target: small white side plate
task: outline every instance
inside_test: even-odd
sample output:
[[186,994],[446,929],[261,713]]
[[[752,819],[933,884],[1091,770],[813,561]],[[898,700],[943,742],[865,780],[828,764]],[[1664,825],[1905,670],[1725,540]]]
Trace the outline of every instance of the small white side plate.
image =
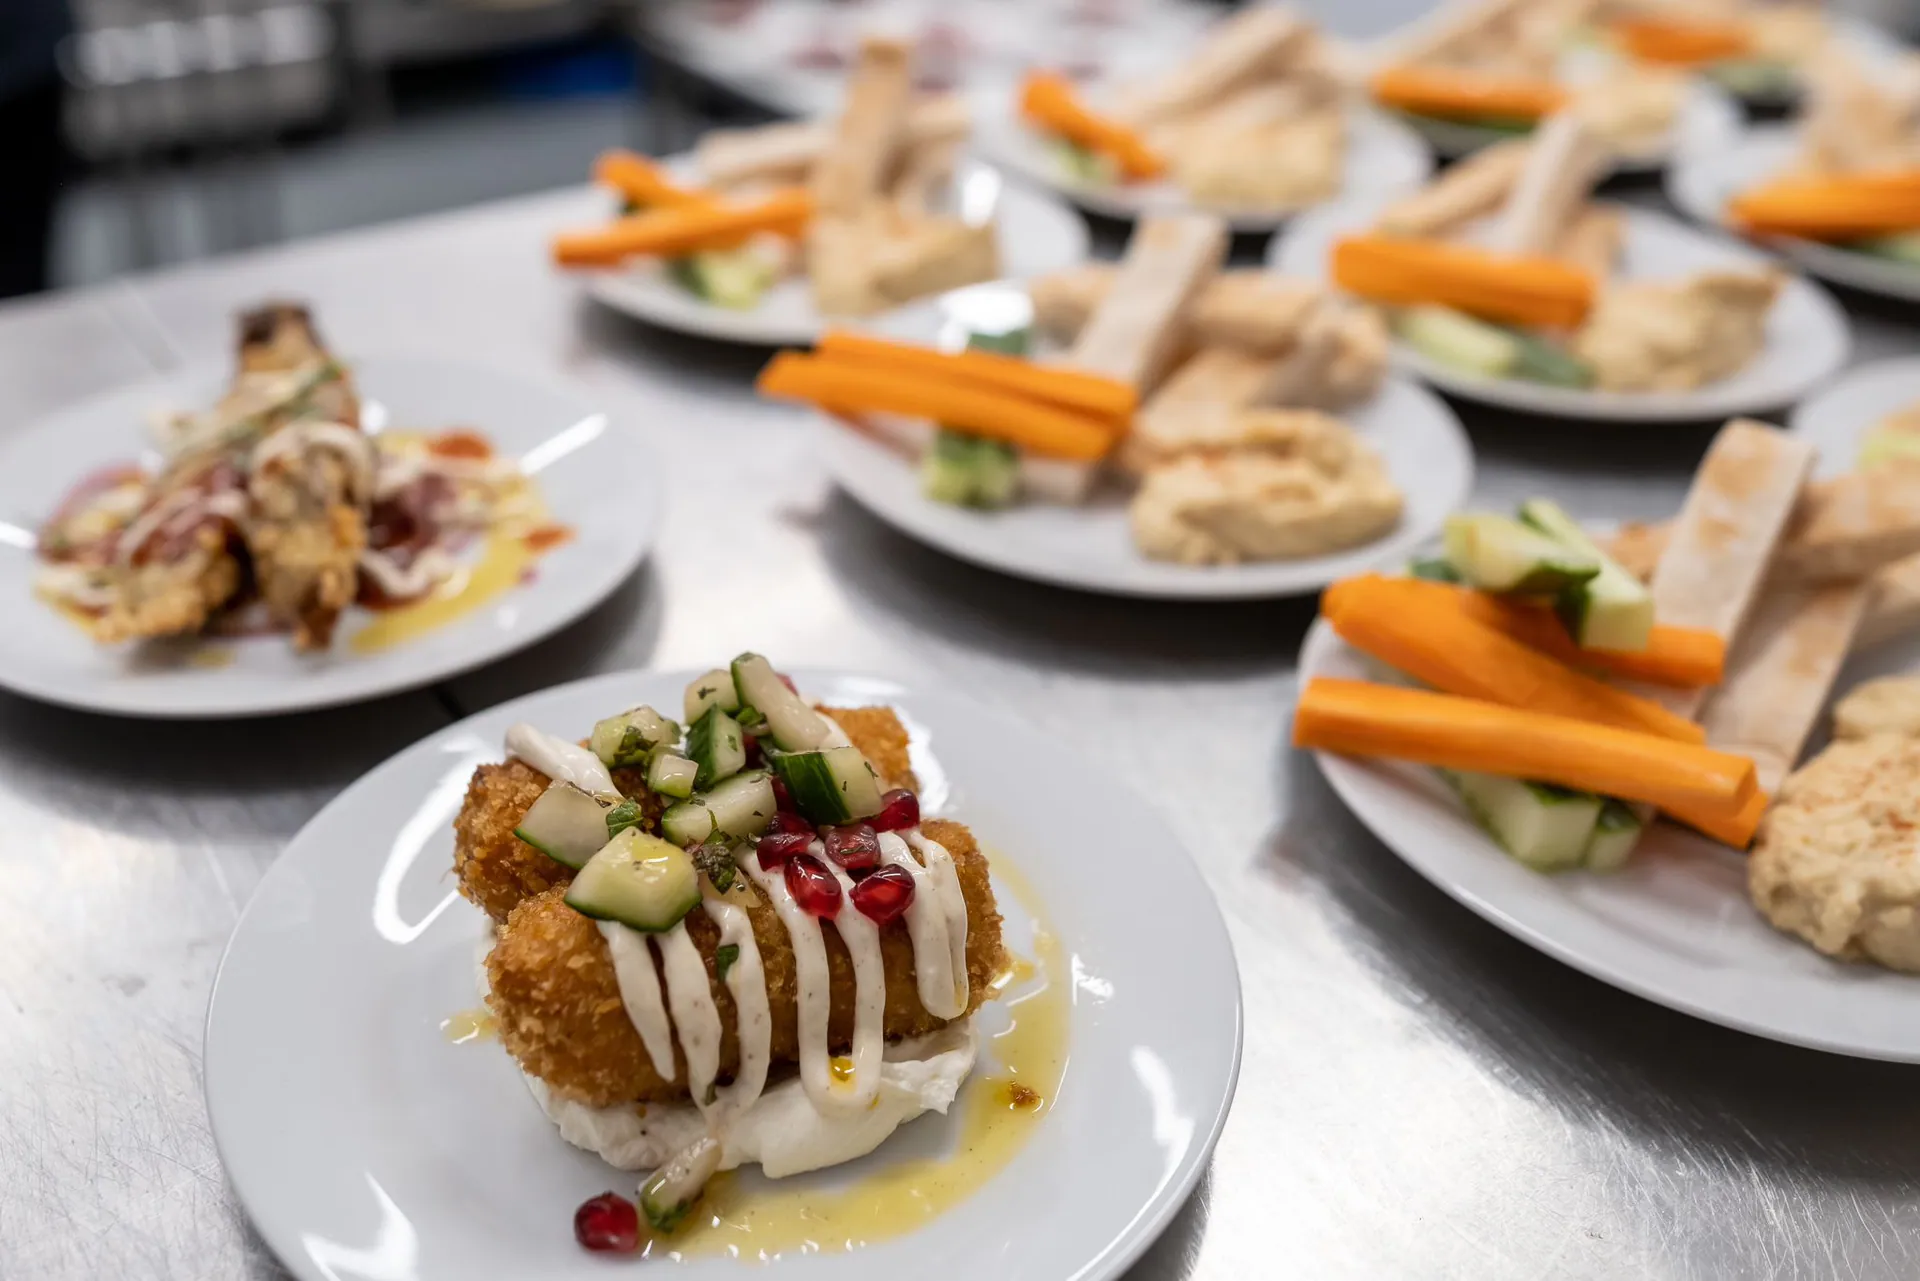
[[[1726,227],[1725,207],[1734,195],[1767,179],[1789,165],[1799,149],[1794,128],[1776,125],[1748,129],[1722,147],[1686,155],[1669,172],[1665,183],[1670,200],[1688,216],[1712,227]],[[1763,243],[1806,271],[1831,282],[1881,296],[1920,302],[1920,267],[1813,241],[1776,237]]]
[[[1188,194],[1169,180],[1137,184],[1101,184],[1079,180],[1065,171],[1051,142],[1005,110],[982,120],[976,129],[975,148],[985,158],[1021,178],[1060,195],[1084,209],[1111,218],[1130,220],[1147,215],[1201,210]],[[1402,191],[1423,182],[1433,168],[1433,158],[1426,144],[1407,126],[1363,105],[1348,109],[1348,145],[1343,193]],[[1292,208],[1260,209],[1204,209],[1223,217],[1236,232],[1263,233],[1276,229],[1300,211]]]
[[[1622,393],[1558,387],[1515,379],[1487,379],[1456,371],[1396,340],[1395,359],[1405,368],[1452,395],[1508,409],[1554,417],[1609,422],[1705,421],[1776,409],[1792,403],[1842,368],[1850,349],[1850,332],[1845,313],[1827,291],[1796,275],[1787,280],[1769,316],[1765,346],[1748,366],[1729,378],[1690,392]],[[1700,231],[1657,213],[1627,206],[1619,276],[1624,279],[1676,278],[1709,267],[1764,265],[1768,257],[1740,243]],[[1304,215],[1269,247],[1268,265],[1284,274],[1323,281],[1329,279],[1331,250],[1336,240],[1372,226],[1385,199],[1342,201]]]
[[[1051,584],[1124,596],[1163,599],[1253,599],[1308,594],[1343,576],[1403,557],[1434,533],[1472,491],[1472,446],[1453,411],[1434,394],[1408,380],[1391,375],[1372,399],[1339,415],[1380,453],[1406,500],[1401,524],[1379,540],[1329,556],[1223,566],[1188,566],[1148,559],[1134,545],[1128,518],[1128,495],[1118,483],[1101,487],[1085,505],[1070,506],[1033,500],[1002,511],[978,511],[932,501],[922,495],[916,460],[843,419],[817,414],[817,435],[827,468],[839,485],[866,509],[901,532],[954,556],[991,569]],[[930,342],[941,330],[943,315],[1020,317],[1031,311],[1023,290],[1016,284],[994,284],[948,294],[937,305],[902,313],[892,330],[899,336]]]
[[[1680,158],[1697,151],[1717,149],[1738,133],[1742,111],[1729,95],[1709,84],[1698,81],[1688,87],[1670,136],[1646,151],[1617,157],[1612,167],[1612,174],[1628,177],[1658,173]],[[1472,124],[1410,116],[1403,117],[1443,159],[1457,159],[1513,136],[1510,132],[1490,129]]]
[[[296,654],[284,635],[201,642],[199,653],[217,652],[218,662],[156,661],[152,649],[101,646],[32,593],[38,562],[16,539],[0,549],[0,600],[12,601],[9,626],[0,630],[0,685],[31,697],[93,711],[144,717],[208,718],[257,716],[359,701],[441,680],[530,645],[573,621],[613,592],[640,564],[650,545],[659,504],[659,463],[634,432],[576,394],[487,365],[429,356],[380,354],[347,357],[372,419],[397,429],[434,430],[463,425],[482,432],[502,454],[538,463],[536,482],[554,520],[572,528],[575,537],[537,559],[530,579],[453,622],[391,648],[361,655],[349,640],[375,616],[353,608],[342,618],[331,650],[317,654]],[[224,392],[230,367],[208,362],[78,403],[43,420],[0,445],[0,518],[28,538],[69,489],[97,467],[138,460],[152,449],[147,423],[155,412],[208,407]]]
[[[713,305],[674,282],[659,259],[643,259],[625,267],[589,273],[586,288],[597,301],[661,328],[719,341],[765,346],[803,346],[812,344],[833,323],[869,328],[881,318],[829,318],[816,308],[809,281],[802,277],[787,278],[773,287],[756,309],[740,310]],[[957,177],[956,206],[969,221],[995,220],[1002,274],[1023,278],[1062,270],[1081,264],[1088,255],[1088,234],[1084,221],[1060,200],[1004,182],[992,168],[975,163],[961,166]],[[690,169],[690,162],[683,158],[668,163],[682,171]]]
[[[475,956],[483,919],[450,885],[451,821],[475,763],[500,759],[504,730],[519,719],[573,737],[613,707],[677,705],[689,673],[628,672],[557,687],[495,708],[427,738],[362,777],[313,818],[269,870],[237,926],[217,978],[206,1032],[206,1093],[213,1131],[232,1184],[272,1251],[302,1281],[371,1276],[427,1281],[607,1278],[610,1264],[573,1243],[571,1214],[585,1197],[633,1182],[559,1138],[498,1043],[448,1044],[438,1025],[475,1004]],[[783,1258],[776,1271],[854,1281],[933,1275],[1031,1281],[1099,1281],[1119,1275],[1163,1228],[1197,1181],[1229,1110],[1243,1035],[1238,977],[1226,929],[1208,886],[1156,809],[1105,773],[1020,725],[954,696],[868,678],[796,671],[803,692],[840,705],[892,704],[911,728],[924,797],[972,826],[985,849],[1032,887],[1064,952],[1073,987],[1067,1075],[1050,1108],[1006,1169],[968,1199],[911,1234],[819,1259]],[[921,1118],[852,1168],[806,1177],[827,1184],[949,1149],[960,1131],[959,1114]],[[761,1264],[722,1257],[640,1265],[692,1278],[759,1277]],[[1032,921],[999,873],[995,880],[1010,940],[1025,938]],[[979,1017],[990,1034],[1005,1016],[990,1004]]]
[[[1860,1057],[1920,1063],[1920,979],[1872,967],[1834,962],[1766,923],[1747,898],[1745,856],[1668,824],[1657,824],[1623,871],[1605,876],[1580,873],[1548,876],[1529,870],[1500,851],[1432,771],[1397,763],[1315,753],[1325,778],[1356,817],[1399,857],[1446,893],[1504,931],[1591,976],[1670,1008],[1769,1039]],[[1301,687],[1316,676],[1370,680],[1366,664],[1321,619],[1310,630],[1298,664]]]

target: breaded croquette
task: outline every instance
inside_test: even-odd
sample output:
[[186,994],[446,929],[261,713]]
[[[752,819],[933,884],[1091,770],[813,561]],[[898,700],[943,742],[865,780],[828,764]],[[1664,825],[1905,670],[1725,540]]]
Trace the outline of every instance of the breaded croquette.
[[[685,1100],[687,1093],[685,1062],[676,1045],[676,1080],[662,1081],[624,1007],[610,952],[597,924],[565,904],[560,889],[551,889],[520,902],[507,919],[488,958],[489,1005],[497,1019],[502,1043],[525,1070],[562,1095],[590,1105]],[[922,831],[951,854],[968,911],[967,965],[972,1006],[978,1008],[1003,965],[1001,922],[990,887],[988,863],[967,828],[951,821],[927,820]],[[754,900],[748,909],[764,968],[772,1018],[771,1057],[775,1064],[795,1061],[798,1051],[794,955],[787,927],[748,877],[738,879]],[[903,917],[879,929],[886,976],[885,1034],[891,1038],[926,1033],[946,1023],[921,1007],[914,978],[914,950]],[[705,961],[722,1028],[720,1076],[727,1080],[738,1063],[737,1016],[728,991],[713,972],[719,933],[706,913],[697,909],[685,918],[686,930]],[[856,988],[849,954],[836,929],[826,928],[823,933],[830,975],[829,1041],[837,1053],[851,1044]]]
[[[530,806],[550,784],[550,778],[515,757],[502,763],[477,766],[461,809],[455,819],[454,865],[461,893],[500,923],[524,899],[570,882],[574,872],[513,834]],[[885,787],[917,788],[909,763],[908,734],[893,711],[887,708],[821,709],[834,719],[881,774]],[[640,802],[645,813],[643,828],[653,831],[668,802],[645,787],[644,770],[613,770],[615,784],[623,794]]]
[[[501,764],[482,764],[475,769],[464,802],[455,819],[454,867],[461,893],[500,923],[522,900],[571,882],[573,870],[517,837],[514,831],[532,804],[550,785],[550,778],[518,758],[511,757]],[[645,787],[643,770],[613,770],[615,786],[642,805],[644,829],[654,831],[666,802]]]

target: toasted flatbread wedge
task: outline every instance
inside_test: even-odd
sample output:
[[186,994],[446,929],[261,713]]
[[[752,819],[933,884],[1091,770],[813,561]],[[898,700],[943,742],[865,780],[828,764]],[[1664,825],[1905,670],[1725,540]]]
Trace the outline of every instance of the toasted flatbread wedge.
[[1393,62],[1404,64],[1445,61],[1455,57],[1487,35],[1491,29],[1510,23],[1518,11],[1532,0],[1471,0],[1465,3],[1457,1],[1435,12],[1400,39],[1391,42],[1388,55]]
[[1920,466],[1906,465],[1850,473],[1808,486],[1781,553],[1781,573],[1806,581],[1835,581],[1861,578],[1911,554],[1920,553]]
[[1167,370],[1180,345],[1183,315],[1200,291],[1215,274],[1226,251],[1228,232],[1221,219],[1199,214],[1153,216],[1139,223],[1112,283],[1064,359],[1065,364],[1125,381],[1146,393]]
[[1602,281],[1612,274],[1619,256],[1624,230],[1624,215],[1616,208],[1589,203],[1574,214],[1572,219],[1561,231],[1552,250],[1552,256],[1586,271]]
[[[1771,560],[1794,511],[1816,453],[1810,444],[1757,422],[1735,419],[1720,430],[1695,474],[1689,493],[1650,583],[1656,616],[1663,624],[1711,630],[1738,643],[1742,627],[1759,596]],[[1684,715],[1696,714],[1704,699],[1704,690],[1661,690],[1659,700]]]
[[1725,678],[1706,703],[1700,719],[1712,746],[1754,759],[1761,789],[1772,793],[1794,768],[1854,642],[1872,591],[1866,583],[1858,582],[1824,586],[1770,584],[1730,653]]
[[1313,39],[1313,28],[1296,14],[1274,5],[1251,6],[1215,26],[1194,54],[1162,76],[1126,95],[1115,107],[1115,116],[1136,128],[1146,128],[1208,107],[1249,85],[1281,73],[1290,61],[1304,53]]
[[1525,163],[1485,242],[1488,248],[1516,254],[1549,254],[1585,204],[1607,161],[1606,150],[1579,116],[1571,112],[1561,112],[1536,129]]
[[868,38],[861,43],[859,56],[850,74],[846,99],[831,143],[812,171],[811,184],[817,215],[831,218],[856,216],[883,193],[886,180],[893,171],[906,133],[906,120],[912,97],[912,44],[899,39]]
[[[836,131],[832,124],[816,121],[772,124],[755,128],[714,130],[704,135],[693,151],[697,167],[704,181],[722,188],[753,184],[781,185],[807,182],[812,169],[833,143]],[[971,114],[966,100],[958,95],[946,94],[916,98],[908,112],[903,147],[914,154],[925,148],[951,148],[963,144],[971,131]]]
[[[1186,325],[1198,347],[1227,346],[1262,354],[1281,354],[1297,343],[1301,327],[1327,292],[1319,285],[1257,269],[1242,269],[1218,273],[1201,289],[1186,313]],[[1038,327],[1055,341],[1065,344],[1074,341],[1097,306],[1106,297],[1118,270],[1111,264],[1090,264],[1037,278],[1028,285]]]
[[1383,233],[1397,236],[1444,238],[1459,232],[1467,225],[1494,212],[1509,200],[1531,153],[1531,142],[1516,138],[1490,146],[1455,164],[1433,181],[1409,195],[1388,205],[1376,224]]
[[1920,630],[1920,556],[1911,556],[1879,570],[1869,581],[1871,592],[1867,609],[1856,638],[1856,649],[1864,649],[1897,636]]
[[1227,348],[1203,348],[1179,365],[1137,413],[1133,428],[1122,445],[1117,460],[1123,469],[1138,472],[1187,450],[1216,446],[1229,432],[1230,423],[1248,409],[1267,403],[1267,395],[1285,360]]

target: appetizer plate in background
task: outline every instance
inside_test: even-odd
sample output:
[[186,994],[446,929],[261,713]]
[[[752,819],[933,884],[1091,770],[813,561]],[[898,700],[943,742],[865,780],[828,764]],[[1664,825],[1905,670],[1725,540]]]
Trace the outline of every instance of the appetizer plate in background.
[[425,355],[348,356],[369,427],[432,431],[457,426],[475,429],[529,470],[553,520],[570,528],[572,537],[534,560],[528,578],[474,604],[471,610],[387,646],[357,650],[354,636],[382,617],[355,607],[343,614],[330,651],[296,654],[287,637],[209,638],[106,648],[34,594],[33,530],[89,471],[153,454],[149,423],[157,412],[209,407],[225,392],[232,373],[229,363],[205,363],[85,400],[41,420],[0,447],[0,598],[11,603],[8,626],[0,631],[0,685],[30,697],[92,711],[144,717],[204,718],[266,715],[359,701],[430,683],[509,654],[566,626],[613,592],[642,562],[650,545],[659,507],[658,460],[633,433],[572,392],[485,365]]
[[[974,147],[984,158],[1027,181],[1057,193],[1087,211],[1113,218],[1129,220],[1152,214],[1191,211],[1202,207],[1171,180],[1134,184],[1102,184],[1078,179],[1067,171],[1053,141],[1031,129],[1003,107],[977,124]],[[1414,130],[1366,106],[1348,109],[1349,130],[1344,188],[1345,193],[1397,192],[1420,184],[1432,170],[1434,158]],[[1263,233],[1279,227],[1300,212],[1297,208],[1208,208],[1238,232]]]
[[[814,304],[810,283],[803,274],[779,281],[752,310],[727,308],[710,303],[676,282],[661,259],[647,258],[623,268],[592,272],[586,288],[597,301],[662,328],[720,341],[769,346],[810,346],[835,321],[823,315]],[[963,164],[956,174],[955,211],[972,224],[996,219],[1002,274],[1023,277],[1063,270],[1086,260],[1089,236],[1084,221],[1061,201],[1003,182],[999,174],[983,164]],[[685,156],[669,163],[681,174],[691,176],[690,161]],[[855,327],[873,324],[874,316],[838,321]]]
[[[475,763],[500,759],[505,729],[521,719],[565,733],[582,732],[611,706],[677,706],[690,673],[626,672],[531,694],[438,732],[372,770],[319,812],[268,871],[234,931],[215,985],[206,1034],[206,1091],[211,1123],[230,1180],[270,1248],[303,1281],[373,1275],[435,1281],[609,1276],[610,1262],[575,1245],[571,1217],[584,1198],[637,1181],[562,1141],[498,1043],[450,1044],[442,1025],[477,1004],[475,962],[486,921],[450,884],[451,823]],[[928,1274],[1034,1281],[1097,1281],[1119,1275],[1166,1224],[1196,1182],[1225,1119],[1237,1075],[1242,1033],[1238,974],[1220,910],[1178,837],[1139,795],[1024,727],[949,694],[852,676],[794,672],[802,691],[830,703],[894,705],[914,733],[915,763],[929,812],[955,815],[973,827],[992,860],[1010,948],[1030,955],[1036,911],[1063,951],[1073,990],[1065,1081],[1010,1163],[967,1198],[913,1230],[813,1264],[787,1257],[771,1266],[860,1281]],[[861,1161],[789,1184],[833,1185],[951,1151],[974,1093],[967,1089],[949,1117],[923,1116]],[[768,1275],[757,1261],[721,1257],[690,1258],[674,1274],[705,1279]],[[989,1003],[978,1017],[987,1038],[1004,1026],[1005,1012]],[[674,1263],[630,1261],[648,1272]]]
[[[1556,417],[1613,422],[1707,421],[1780,408],[1794,402],[1841,369],[1850,350],[1850,332],[1845,313],[1826,290],[1796,275],[1788,276],[1768,317],[1765,346],[1746,367],[1731,377],[1693,391],[1624,393],[1554,386],[1518,379],[1489,379],[1456,370],[1396,339],[1393,350],[1398,364],[1450,394],[1511,410]],[[1626,224],[1619,273],[1620,278],[1675,278],[1715,266],[1749,267],[1768,264],[1769,258],[1748,246],[1697,230],[1660,214],[1625,205]],[[1337,239],[1371,227],[1386,198],[1346,200],[1306,213],[1269,245],[1268,265],[1284,274],[1323,282],[1329,279],[1331,250]]]
[[[1745,856],[1669,824],[1656,824],[1623,870],[1606,876],[1582,872],[1551,876],[1531,871],[1502,852],[1431,769],[1322,753],[1315,754],[1329,784],[1356,817],[1398,856],[1446,893],[1504,931],[1591,976],[1672,1009],[1773,1040],[1860,1057],[1920,1063],[1920,979],[1871,966],[1835,962],[1769,925],[1749,902]],[[1298,667],[1301,685],[1318,676],[1371,680],[1368,664],[1320,619],[1309,632]]]
[[1789,429],[1819,449],[1815,475],[1823,479],[1855,470],[1862,449],[1873,429],[1892,414],[1920,405],[1920,357],[1897,357],[1856,366],[1801,403],[1788,419]]
[[[1646,151],[1616,157],[1610,173],[1626,177],[1657,174],[1680,158],[1699,150],[1720,147],[1739,133],[1741,110],[1729,95],[1711,85],[1698,81],[1688,86],[1670,136],[1660,144]],[[1513,132],[1473,124],[1399,113],[1394,119],[1406,122],[1443,159],[1454,160],[1515,136]]]
[[[1746,130],[1720,147],[1686,155],[1669,171],[1665,185],[1671,201],[1690,217],[1710,226],[1725,227],[1725,206],[1734,195],[1773,176],[1791,164],[1799,150],[1797,131],[1790,126],[1763,126]],[[1896,299],[1920,302],[1920,266],[1813,241],[1791,238],[1770,238],[1764,243],[1807,272],[1840,285]]]

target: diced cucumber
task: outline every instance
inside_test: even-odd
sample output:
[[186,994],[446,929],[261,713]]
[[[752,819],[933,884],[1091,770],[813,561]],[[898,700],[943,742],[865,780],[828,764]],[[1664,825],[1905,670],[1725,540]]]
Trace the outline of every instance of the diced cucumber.
[[1550,785],[1486,774],[1442,770],[1478,821],[1513,858],[1536,871],[1553,872],[1580,867],[1592,840],[1602,807],[1602,798]]
[[736,774],[745,767],[746,755],[743,731],[739,723],[728,713],[715,706],[708,708],[690,728],[687,737],[687,755],[698,767],[695,787],[708,788]]
[[1021,470],[1018,452],[1006,443],[941,428],[920,463],[922,493],[933,502],[995,510],[1013,505],[1019,495]]
[[1510,371],[1513,377],[1549,385],[1577,388],[1589,387],[1593,381],[1593,371],[1588,364],[1552,342],[1521,331],[1509,330],[1518,345],[1519,359]]
[[640,706],[595,723],[589,741],[591,749],[610,768],[640,765],[655,748],[672,744],[680,740],[680,726],[647,706]]
[[1570,552],[1592,559],[1598,567],[1598,574],[1583,582],[1569,584],[1556,595],[1556,607],[1576,642],[1585,647],[1637,653],[1647,648],[1654,620],[1654,605],[1648,588],[1616,562],[1558,505],[1546,499],[1533,499],[1520,505],[1520,519],[1525,525],[1560,544]]
[[1408,576],[1419,579],[1457,584],[1463,582],[1461,574],[1446,557],[1419,557],[1410,562],[1408,569]]
[[1418,305],[1401,310],[1394,324],[1399,336],[1427,357],[1467,374],[1490,378],[1511,377],[1522,359],[1521,343],[1511,331],[1479,320],[1451,308],[1434,305]]
[[1025,325],[1016,328],[991,332],[976,330],[969,332],[966,346],[970,349],[981,350],[1022,357],[1029,355],[1031,347],[1031,328]]
[[1910,265],[1920,266],[1920,231],[1909,231],[1873,237],[1851,242],[1847,247],[1861,253]]
[[1594,831],[1584,855],[1584,865],[1588,870],[1601,873],[1617,871],[1625,864],[1642,835],[1644,823],[1640,815],[1629,805],[1616,799],[1608,798],[1603,802]]
[[685,850],[636,828],[628,828],[610,840],[580,869],[565,895],[565,902],[584,915],[601,920],[612,920],[644,932],[660,932],[671,928],[699,903],[700,891],[696,868]]
[[1115,182],[1116,174],[1113,165],[1100,154],[1071,142],[1061,140],[1056,142],[1056,151],[1061,167],[1069,178],[1079,183],[1103,185]]
[[1751,102],[1770,104],[1785,104],[1796,98],[1800,90],[1798,75],[1790,64],[1782,60],[1766,57],[1745,57],[1719,60],[1704,68],[1705,75],[1729,93]]
[[705,842],[717,832],[741,840],[758,835],[771,821],[777,806],[770,775],[766,771],[756,770],[734,775],[709,791],[696,793],[687,800],[670,807],[661,818],[661,830],[668,839],[681,846],[694,846]]
[[734,684],[742,701],[764,715],[776,746],[787,751],[804,751],[818,746],[830,734],[826,720],[811,708],[787,685],[764,657],[751,653],[743,653],[731,664]]
[[773,265],[761,254],[748,247],[732,250],[699,252],[671,260],[669,270],[675,281],[696,295],[718,307],[736,310],[750,310],[758,306],[778,277]]
[[1467,583],[1484,590],[1503,593],[1555,594],[1596,577],[1600,572],[1599,561],[1515,520],[1487,512],[1452,516],[1446,522],[1443,541],[1448,561]]
[[717,706],[730,714],[740,709],[740,701],[730,670],[717,668],[704,674],[688,685],[684,697],[684,714],[688,724],[694,723],[710,706]]
[[609,840],[607,804],[572,783],[555,781],[534,801],[515,828],[515,836],[569,867],[581,869]]
[[769,759],[799,811],[813,823],[843,823],[877,814],[882,807],[881,791],[876,772],[857,747],[847,746],[812,752],[778,753]]
[[662,795],[684,799],[691,795],[695,787],[699,768],[696,762],[672,753],[662,752],[654,757],[648,768],[647,785],[651,790]]

